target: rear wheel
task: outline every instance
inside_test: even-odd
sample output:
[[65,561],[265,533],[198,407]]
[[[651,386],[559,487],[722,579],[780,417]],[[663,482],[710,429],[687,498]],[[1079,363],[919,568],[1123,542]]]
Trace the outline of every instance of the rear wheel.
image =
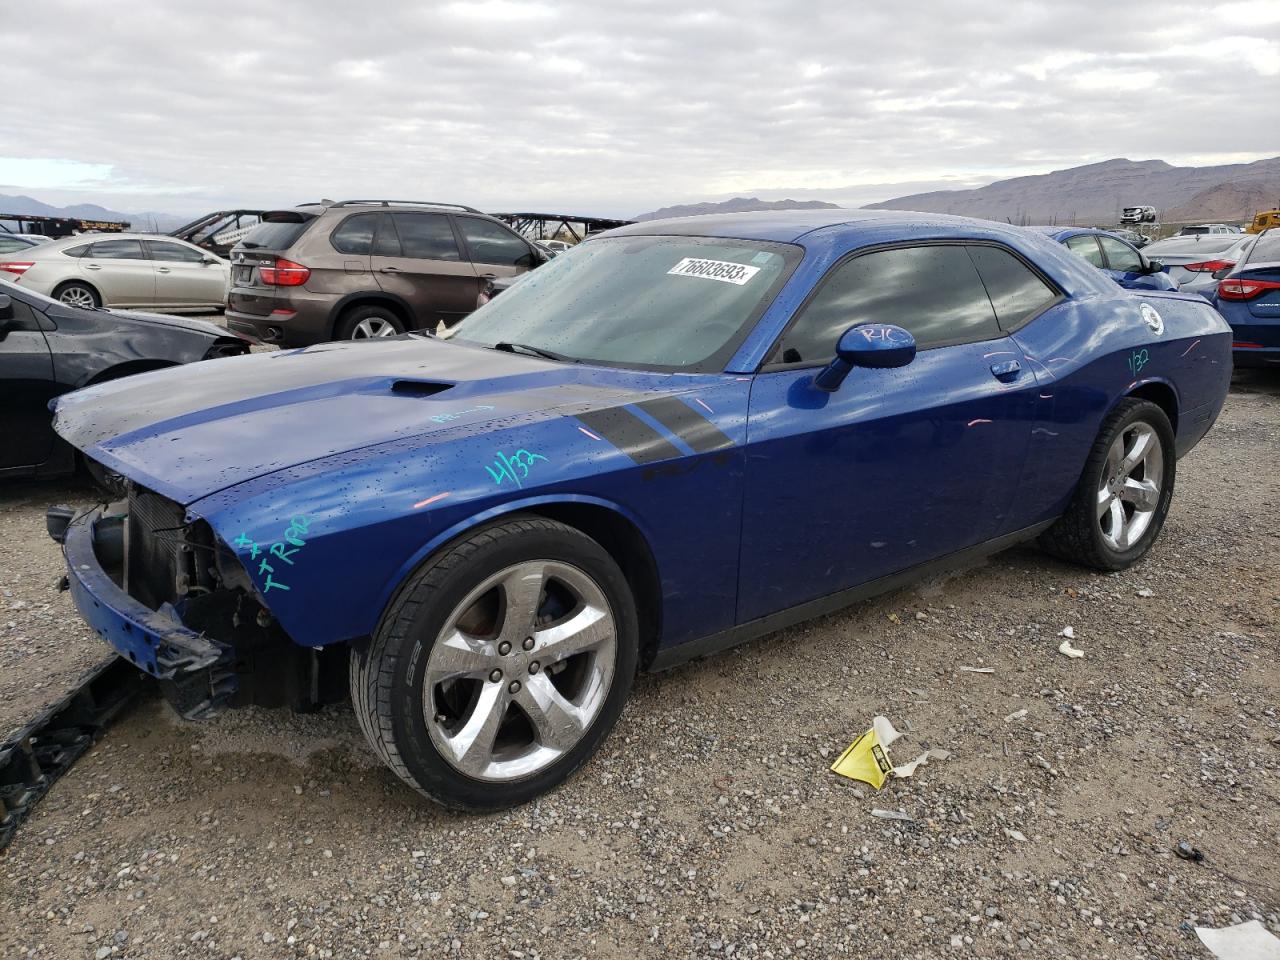
[[75,307],[86,309],[93,309],[101,306],[101,298],[93,287],[77,280],[60,284],[53,292],[53,298],[65,304]]
[[600,545],[576,529],[537,516],[504,521],[479,530],[426,563],[401,589],[367,649],[353,650],[350,676],[352,699],[361,727],[377,753],[407,784],[448,807],[471,810],[494,810],[523,803],[558,785],[591,756],[618,719],[637,669],[638,629],[632,594],[619,566]]
[[1055,555],[1103,570],[1115,571],[1128,567],[1145,555],[1163,526],[1172,497],[1176,471],[1175,437],[1167,416],[1159,406],[1147,401],[1128,397],[1120,402],[1104,423],[1088,459],[1077,490],[1067,511],[1041,538],[1041,546]]
[[339,325],[338,339],[361,339],[396,336],[405,332],[404,325],[396,315],[384,307],[370,305],[355,307],[345,315]]

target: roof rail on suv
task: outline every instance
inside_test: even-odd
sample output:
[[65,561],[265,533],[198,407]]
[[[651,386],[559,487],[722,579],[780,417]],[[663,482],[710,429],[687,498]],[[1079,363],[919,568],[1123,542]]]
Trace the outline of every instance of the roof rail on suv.
[[346,200],[337,202],[319,201],[315,203],[300,204],[299,206],[307,206],[320,205],[328,207],[342,207],[351,205],[398,206],[423,206],[452,209],[475,213],[483,213],[475,208],[469,206],[458,204],[429,201],[397,200]]

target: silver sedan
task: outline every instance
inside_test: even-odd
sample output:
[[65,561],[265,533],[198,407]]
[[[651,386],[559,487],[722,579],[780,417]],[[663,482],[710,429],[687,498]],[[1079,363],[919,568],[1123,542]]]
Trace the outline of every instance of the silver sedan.
[[1252,235],[1228,234],[1208,234],[1173,237],[1146,245],[1143,251],[1147,256],[1164,264],[1166,271],[1182,291],[1208,296],[1216,290],[1218,281],[1251,247],[1256,237]]
[[83,235],[65,238],[20,251],[0,254],[0,278],[77,307],[147,308],[168,311],[205,311],[224,308],[229,284],[229,263],[191,244],[166,236],[124,233]]

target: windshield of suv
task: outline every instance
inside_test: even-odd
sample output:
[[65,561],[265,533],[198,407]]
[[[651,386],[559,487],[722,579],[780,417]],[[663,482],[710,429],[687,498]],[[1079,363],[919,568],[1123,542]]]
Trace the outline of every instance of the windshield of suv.
[[453,332],[456,340],[492,347],[504,343],[560,355],[570,359],[644,368],[698,372],[719,371],[800,260],[801,249],[788,244],[681,236],[627,236],[590,240],[538,269],[462,321]]

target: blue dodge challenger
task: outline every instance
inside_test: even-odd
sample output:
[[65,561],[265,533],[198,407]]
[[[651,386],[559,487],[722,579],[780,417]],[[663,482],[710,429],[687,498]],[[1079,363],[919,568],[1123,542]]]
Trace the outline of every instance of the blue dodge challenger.
[[886,211],[827,210],[692,218],[632,225],[580,244],[462,321],[447,339],[422,334],[220,360],[89,388],[56,401],[59,434],[124,480],[124,499],[80,519],[51,507],[49,532],[64,544],[73,599],[89,624],[120,653],[157,678],[185,717],[247,703],[311,706],[349,696],[373,749],[408,785],[449,806],[483,811],[525,802],[562,781],[593,754],[618,719],[637,671],[667,668],[1035,537],[1050,552],[1105,571],[1126,568],[1147,553],[1169,510],[1177,460],[1202,438],[1221,410],[1231,371],[1231,330],[1203,297],[1128,291],[1045,235],[989,222]]

